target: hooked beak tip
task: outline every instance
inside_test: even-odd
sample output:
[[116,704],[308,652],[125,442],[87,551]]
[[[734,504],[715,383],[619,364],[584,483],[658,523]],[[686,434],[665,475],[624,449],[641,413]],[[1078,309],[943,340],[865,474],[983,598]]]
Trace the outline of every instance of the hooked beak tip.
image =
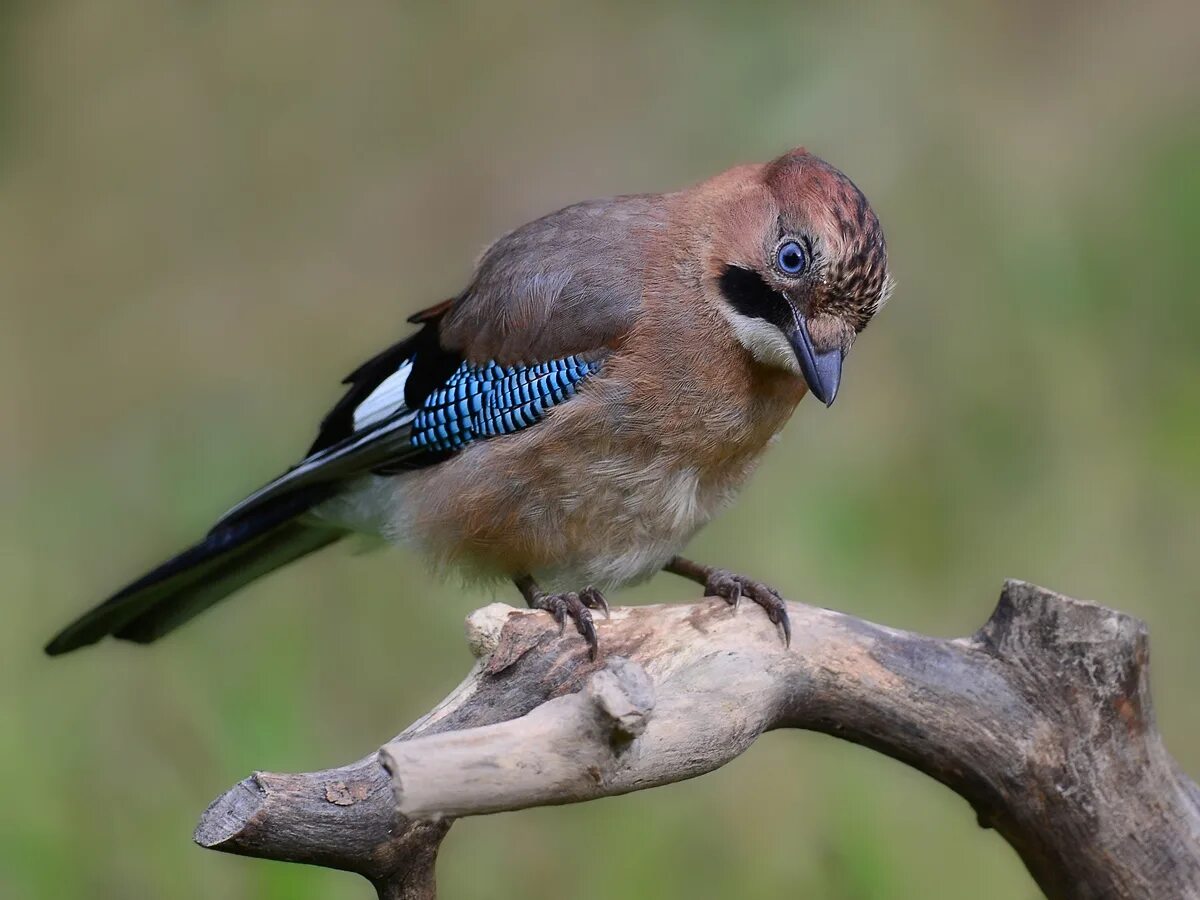
[[841,355],[840,351],[833,351],[836,355],[832,363],[828,360],[817,358],[818,378],[808,382],[810,392],[828,408],[832,406],[836,398],[840,384],[840,375]]
[[804,316],[798,316],[797,328],[792,343],[803,376],[810,392],[827,407],[831,406],[836,398],[840,384],[843,355],[841,348],[819,352],[814,349]]

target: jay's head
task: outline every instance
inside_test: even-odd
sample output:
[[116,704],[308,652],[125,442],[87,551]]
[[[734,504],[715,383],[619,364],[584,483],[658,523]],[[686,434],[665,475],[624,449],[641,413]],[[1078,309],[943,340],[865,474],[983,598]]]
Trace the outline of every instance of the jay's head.
[[886,300],[891,288],[884,237],[879,222],[860,190],[840,171],[800,148],[764,165],[733,170],[724,181],[713,182],[709,201],[715,227],[706,241],[705,271],[716,290],[711,291],[739,341],[759,364],[790,370],[804,379],[811,394],[829,406],[837,396],[843,360],[854,340]]

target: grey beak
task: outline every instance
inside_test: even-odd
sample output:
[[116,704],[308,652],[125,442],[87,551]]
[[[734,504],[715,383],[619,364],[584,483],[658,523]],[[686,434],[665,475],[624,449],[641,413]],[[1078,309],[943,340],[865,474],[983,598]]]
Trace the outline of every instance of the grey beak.
[[815,351],[808,329],[805,317],[796,311],[796,327],[791,337],[791,342],[804,378],[811,393],[828,407],[832,405],[836,397],[840,383],[843,355],[841,348],[821,352]]

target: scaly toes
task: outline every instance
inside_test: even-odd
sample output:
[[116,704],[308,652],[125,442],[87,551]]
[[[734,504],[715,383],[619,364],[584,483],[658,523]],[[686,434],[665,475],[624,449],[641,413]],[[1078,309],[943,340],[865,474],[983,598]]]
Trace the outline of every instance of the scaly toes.
[[786,604],[777,591],[756,581],[746,585],[746,591],[754,602],[764,609],[770,621],[782,629],[786,646],[790,647],[791,635],[791,626]]
[[756,604],[763,608],[771,622],[782,629],[785,645],[790,646],[791,634],[791,626],[785,602],[777,591],[761,582],[723,570],[714,570],[709,576],[706,582],[706,592],[711,595],[721,597],[737,609],[743,596],[749,598]]
[[[573,621],[579,633],[583,636],[589,647],[590,659],[596,659],[598,654],[598,639],[591,613],[589,609],[590,602],[596,602],[594,597],[590,596],[585,597],[590,589],[586,589],[583,593],[570,592],[559,594],[545,594],[538,598],[536,607],[551,612],[559,626],[560,634],[564,629],[568,617]],[[599,602],[604,602],[601,596]]]
[[707,595],[716,596],[723,598],[736,609],[739,607],[743,592],[742,579],[732,573],[725,570],[714,570],[709,576],[706,582],[705,589]]

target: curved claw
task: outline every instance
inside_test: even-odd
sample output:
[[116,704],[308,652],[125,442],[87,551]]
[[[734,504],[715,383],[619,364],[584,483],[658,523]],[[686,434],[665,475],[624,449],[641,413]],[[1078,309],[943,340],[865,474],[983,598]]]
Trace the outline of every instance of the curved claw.
[[721,570],[714,570],[706,581],[706,593],[725,599],[736,611],[742,598],[747,597],[764,609],[770,621],[782,629],[785,646],[790,647],[792,632],[786,604],[779,593],[766,585],[743,576]]
[[610,609],[606,599],[602,593],[594,587],[588,586],[581,591],[579,596],[584,605],[591,609],[600,609],[603,613],[606,619],[610,618]]
[[578,615],[573,616],[579,633],[583,636],[589,647],[589,657],[594,661],[598,655],[598,638],[590,611],[585,607],[579,610]]
[[543,608],[550,612],[558,625],[560,636],[565,632],[567,609],[566,598],[562,597],[547,595],[544,599],[546,604]]
[[604,602],[598,591],[593,590],[594,596],[588,595],[588,591],[556,594],[539,594],[531,605],[535,608],[550,612],[559,626],[560,634],[564,633],[567,617],[573,621],[579,634],[583,637],[588,645],[590,659],[595,660],[598,655],[598,638],[589,606],[599,597],[600,604]]
[[786,647],[790,647],[792,633],[790,620],[785,602],[777,592],[770,590],[770,600],[760,603],[767,612],[769,619],[782,629]]

